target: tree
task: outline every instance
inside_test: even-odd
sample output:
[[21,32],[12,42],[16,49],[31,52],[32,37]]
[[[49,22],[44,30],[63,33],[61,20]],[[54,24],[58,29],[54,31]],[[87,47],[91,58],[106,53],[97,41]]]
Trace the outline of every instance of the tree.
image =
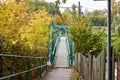
[[32,13],[33,12],[40,10],[44,7],[49,13],[50,14],[54,15],[57,14],[61,16],[61,13],[58,7],[58,10],[54,3],[49,3],[44,0],[31,0],[29,1],[31,8],[30,8]]
[[56,25],[69,25],[71,23],[72,19],[72,15],[70,14],[64,13],[63,11],[62,16],[62,17],[56,14],[55,16],[54,14],[54,20],[55,18]]
[[23,33],[20,35],[21,41],[24,41],[25,45],[26,45],[32,49],[34,51],[36,49],[40,50],[39,53],[43,54],[41,53],[48,49],[48,46],[49,42],[48,44],[49,40],[49,31],[50,33],[49,28],[51,18],[50,16],[45,9],[43,9],[37,12],[38,13],[33,14],[33,18],[32,16],[33,19],[31,19],[29,24],[28,25],[28,26],[20,28],[20,33]]
[[73,21],[74,23],[77,19],[77,15],[76,6],[74,3],[72,6],[72,13],[73,19],[72,17]]
[[118,7],[117,5],[118,9],[118,13],[120,16],[120,1],[118,1]]
[[92,12],[94,16],[97,16],[102,15],[102,11],[100,10],[95,10]]
[[112,17],[117,14],[117,2],[114,0],[111,1],[112,11]]
[[94,30],[93,32],[92,26],[89,22],[89,20],[88,19],[84,17],[85,18],[81,18],[80,20],[80,24],[79,22],[75,22],[69,29],[69,34],[70,32],[71,36],[75,43],[75,52],[81,52],[85,55],[88,55],[89,51],[89,50],[93,50],[95,52],[95,56],[96,55],[101,51],[103,47],[101,46],[103,46],[102,43],[103,42],[102,35],[103,32],[101,31]]
[[107,26],[107,17],[105,16],[90,16],[89,18],[91,22],[93,25],[94,26]]
[[[61,2],[60,0],[56,0],[55,2],[56,4],[56,6],[58,9]],[[63,4],[64,3],[68,0],[62,0]]]
[[120,37],[120,26],[119,24],[117,31],[118,36]]
[[72,12],[69,8],[65,8],[64,12],[62,13],[72,14]]
[[72,20],[72,15],[67,13],[62,13],[63,25],[70,25],[70,24]]
[[49,9],[49,13],[55,15],[56,11],[55,12],[55,7],[54,3],[50,3]]
[[[49,27],[51,18],[51,14],[50,16],[47,11],[43,8],[40,10],[35,11],[30,13],[30,7],[28,3],[29,2],[24,1],[17,3],[13,1],[9,0],[6,2],[8,3],[1,3],[0,6],[0,52],[3,53],[15,55],[33,56],[48,56],[49,34]],[[1,76],[6,76],[6,75],[23,71],[25,69],[24,65],[26,65],[26,61],[25,59],[13,58],[5,58],[1,60],[1,58],[0,58],[2,65],[0,66],[0,74],[4,74]],[[30,63],[31,67],[36,67],[38,64],[36,60],[30,60]],[[11,80],[26,80],[26,78],[22,75],[20,75]],[[31,74],[31,79],[33,79],[33,78],[37,72],[36,73],[32,71]],[[1,66],[2,66],[3,69],[1,71]],[[2,72],[4,73],[1,73]]]
[[55,14],[54,16],[55,24],[58,25],[62,25],[63,23],[62,19],[59,15]]
[[88,11],[86,13],[87,16],[93,16],[92,12]]
[[[117,29],[120,24],[119,21],[120,23],[120,14],[119,16],[120,8],[119,10],[120,6],[120,1],[117,2],[113,1],[115,5],[113,6],[112,13],[113,11],[112,20],[112,24],[111,29],[112,27],[112,32],[115,33],[117,32]],[[117,6],[116,7],[116,5],[117,5]]]
[[94,10],[91,12],[86,11],[86,15],[89,16],[102,16],[104,13],[104,11],[100,10],[96,10],[98,9]]
[[29,1],[31,9],[34,11],[36,11],[42,9],[44,6],[47,10],[49,8],[47,7],[48,5],[47,1],[46,3],[45,0],[31,0]]
[[103,10],[103,14],[106,15],[107,15],[108,10],[105,8]]
[[112,0],[111,4],[112,8],[111,12],[112,20],[112,24],[111,28],[113,33],[115,33],[116,21],[115,19],[114,19],[117,14],[117,2],[114,0]]
[[14,51],[19,51],[18,49],[14,50],[13,49],[12,51],[13,47],[11,47],[16,45],[20,38],[19,37],[20,34],[19,33],[19,28],[26,25],[27,23],[28,25],[29,17],[29,16],[27,12],[29,10],[28,6],[25,2],[21,2],[17,3],[16,2],[12,2],[8,0],[8,1],[7,5],[6,3],[2,3],[0,6],[0,20],[1,18],[0,23],[0,35],[3,37],[4,41],[3,47],[5,50],[5,52],[7,52],[11,54],[13,54],[16,52]]

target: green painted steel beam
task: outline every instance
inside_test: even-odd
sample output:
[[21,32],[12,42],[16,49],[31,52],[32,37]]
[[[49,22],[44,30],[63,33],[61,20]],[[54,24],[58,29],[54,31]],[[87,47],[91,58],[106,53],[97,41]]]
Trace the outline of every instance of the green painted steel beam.
[[60,42],[61,33],[58,34],[60,35],[58,35],[56,40],[55,43],[51,56],[52,56],[52,60],[51,58],[52,62],[51,60],[52,64],[54,64],[54,60],[57,48],[58,48],[59,40]]
[[68,26],[56,26],[53,28],[58,29],[68,29],[70,27]]
[[[59,33],[59,35],[56,37],[56,41],[54,45],[54,48],[53,48],[53,36],[54,36],[54,34],[56,34],[57,32],[65,30],[64,31],[67,31],[68,28],[69,28],[70,26],[59,26],[58,25],[56,26],[55,26],[53,21],[52,20],[50,25],[50,30],[51,32],[50,32],[50,43],[49,43],[49,62],[54,63],[54,57],[55,57],[55,53],[61,36],[61,33]],[[70,46],[68,47],[69,48],[69,55],[70,55]],[[69,41],[68,41],[68,45],[69,45]],[[54,29],[55,31],[53,31]],[[69,63],[70,64],[70,62]],[[70,58],[69,59],[70,59]],[[69,60],[70,61],[70,60]]]
[[50,26],[50,28],[54,28],[55,26],[53,21],[51,21]]
[[61,30],[59,29],[55,30],[57,31],[52,32],[52,36],[53,35],[59,31]]
[[72,41],[72,64],[73,66],[74,58],[74,41]]

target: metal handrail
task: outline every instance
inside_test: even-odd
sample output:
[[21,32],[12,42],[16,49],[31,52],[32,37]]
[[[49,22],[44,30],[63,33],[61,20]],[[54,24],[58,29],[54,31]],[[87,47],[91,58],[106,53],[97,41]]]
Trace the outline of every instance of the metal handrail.
[[[20,58],[24,58],[28,60],[28,59],[40,59],[38,60],[42,59],[46,59],[46,61],[44,65],[41,65],[41,64],[38,66],[34,68],[29,69],[28,67],[27,70],[14,74],[2,77],[0,77],[0,80],[2,80],[10,78],[23,74],[28,73],[34,70],[45,67],[46,65],[46,72],[47,70],[47,57],[39,57],[27,56],[13,55],[4,54],[0,54],[0,57],[9,57]],[[27,68],[29,63],[27,60],[27,64],[26,62],[27,66]]]
[[0,80],[8,79],[9,78],[17,76],[21,74],[22,74],[35,70],[41,67],[44,67],[48,64],[44,64],[46,65],[39,66],[25,71],[18,73],[7,76],[3,77],[0,78]]
[[53,62],[54,65],[55,53],[56,55],[56,50],[58,47],[58,46],[60,39],[61,35],[60,32],[55,42],[55,43],[52,53],[53,59],[52,63]]
[[70,67],[71,64],[70,53],[70,47],[68,37],[66,37],[67,39],[67,43],[68,55],[68,61]]
[[[74,61],[74,42],[73,42],[73,39],[70,46],[70,45],[69,37],[71,39],[68,35],[66,35],[66,41],[67,41],[67,49],[68,49],[68,63],[69,63],[69,66],[72,66],[73,65],[73,61]],[[72,48],[70,49],[70,48]],[[72,50],[71,50],[72,49]]]
[[31,58],[37,59],[46,58],[48,57],[36,57],[30,56],[26,56],[14,55],[2,54],[0,54],[0,56],[6,57],[10,57],[23,58],[30,58],[33,59]]

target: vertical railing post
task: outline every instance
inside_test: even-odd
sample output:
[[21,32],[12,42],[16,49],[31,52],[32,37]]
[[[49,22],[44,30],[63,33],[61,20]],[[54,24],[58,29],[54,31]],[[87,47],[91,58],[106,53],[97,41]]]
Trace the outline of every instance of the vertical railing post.
[[74,58],[74,41],[72,41],[72,64],[73,66]]
[[42,72],[42,68],[41,61],[41,57],[39,60],[39,67],[40,65],[39,72],[41,78]]
[[46,57],[46,73],[48,70],[47,59]]
[[61,34],[60,32],[56,39],[53,50],[51,55],[52,59],[51,61],[54,66],[54,62],[56,51],[58,47],[59,42],[60,40]]
[[[41,77],[42,77],[42,73],[43,73],[43,65],[42,62],[40,64],[41,67],[40,67]],[[41,60],[42,61],[42,60]]]
[[68,37],[67,38],[67,42],[68,54],[68,61],[70,67],[71,65],[70,54],[70,47]]
[[49,62],[53,63],[52,62],[52,46],[53,42],[52,44],[53,36],[52,30],[54,26],[54,24],[52,20],[50,27],[50,35],[49,48]]
[[[26,62],[27,66],[26,65],[27,72],[30,68],[30,59],[28,58],[26,58]],[[26,75],[27,79],[28,80],[30,80],[30,72],[28,72],[26,73],[27,77]]]
[[92,52],[93,54],[92,50],[90,50],[89,57],[89,80],[92,80],[92,66],[93,56]]
[[[4,76],[3,75],[3,60],[1,55],[0,57],[0,77]],[[2,54],[2,43],[0,43],[0,54]],[[3,41],[1,40],[0,40],[1,42]]]
[[[50,38],[49,51],[49,62],[52,62],[52,39],[53,35],[52,37],[52,32],[50,34]],[[52,31],[52,29],[50,30]]]
[[80,53],[76,54],[76,68],[78,72],[79,70],[78,59],[78,54]]
[[74,64],[76,70],[76,55],[75,53]]
[[[4,76],[3,75],[3,61],[2,56],[0,56],[0,77]],[[0,53],[1,54],[1,51]]]

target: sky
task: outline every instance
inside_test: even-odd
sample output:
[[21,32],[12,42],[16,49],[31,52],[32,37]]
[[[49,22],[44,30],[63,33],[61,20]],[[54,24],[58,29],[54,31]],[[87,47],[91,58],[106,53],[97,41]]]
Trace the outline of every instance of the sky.
[[[84,13],[85,10],[92,11],[96,9],[104,10],[102,9],[107,8],[107,1],[100,1],[86,0],[67,0],[67,2],[63,4],[62,4],[59,6],[66,7],[71,7],[73,3],[74,4],[78,6],[78,2],[80,1],[80,5],[82,6],[82,10]],[[45,0],[48,2],[54,2],[57,0]],[[63,9],[60,10],[63,11]]]

